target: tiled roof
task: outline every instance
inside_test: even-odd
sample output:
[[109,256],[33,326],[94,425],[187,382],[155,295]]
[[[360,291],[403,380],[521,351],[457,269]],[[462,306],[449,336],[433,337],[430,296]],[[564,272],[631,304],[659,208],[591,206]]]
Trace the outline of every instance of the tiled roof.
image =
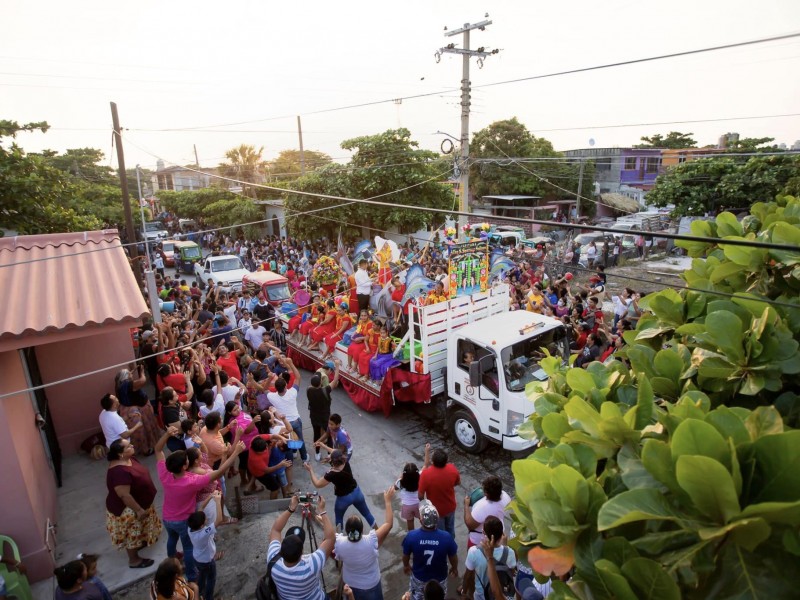
[[23,236],[0,238],[0,288],[4,293],[4,307],[0,312],[0,340],[44,333],[108,324],[128,322],[132,324],[150,312],[141,294],[116,230]]

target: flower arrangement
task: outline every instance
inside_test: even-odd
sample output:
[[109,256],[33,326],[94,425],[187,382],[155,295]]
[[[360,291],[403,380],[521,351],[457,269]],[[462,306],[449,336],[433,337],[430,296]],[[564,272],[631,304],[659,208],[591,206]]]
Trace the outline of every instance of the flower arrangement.
[[342,271],[335,259],[329,256],[321,256],[316,262],[312,271],[312,279],[320,285],[333,285],[337,283],[342,275]]
[[457,229],[454,227],[449,227],[444,230],[444,234],[447,242],[452,242],[456,241],[457,235]]

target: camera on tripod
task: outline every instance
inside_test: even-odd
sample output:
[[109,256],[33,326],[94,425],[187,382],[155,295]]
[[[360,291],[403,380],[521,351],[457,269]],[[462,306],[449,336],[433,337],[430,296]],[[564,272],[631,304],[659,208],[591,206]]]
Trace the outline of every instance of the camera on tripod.
[[318,492],[314,491],[312,492],[302,492],[298,493],[298,499],[300,503],[308,504],[314,501],[318,497]]

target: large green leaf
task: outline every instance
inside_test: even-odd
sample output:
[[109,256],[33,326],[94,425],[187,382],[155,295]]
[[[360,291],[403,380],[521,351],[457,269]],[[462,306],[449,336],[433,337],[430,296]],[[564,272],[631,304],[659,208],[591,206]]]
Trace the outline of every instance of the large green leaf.
[[602,550],[602,557],[617,565],[622,565],[629,560],[640,556],[638,552],[628,540],[620,536],[616,536],[605,540]]
[[619,567],[610,561],[605,559],[600,559],[594,564],[598,575],[603,581],[615,600],[638,600],[637,595],[633,590],[627,579],[620,571]]
[[717,235],[720,237],[735,236],[742,236],[743,232],[741,223],[737,219],[735,215],[727,211],[721,213],[716,216],[715,221],[717,225]]
[[772,530],[765,519],[756,517],[757,518],[741,519],[720,527],[699,529],[699,534],[702,540],[716,540],[728,536],[731,541],[743,547],[752,552],[756,547],[769,538]]
[[800,500],[792,502],[767,502],[747,505],[737,518],[761,517],[769,522],[776,523],[780,523],[795,526],[800,525]]
[[678,457],[676,465],[676,477],[681,488],[688,494],[696,508],[703,514],[717,523],[722,524],[727,523],[741,511],[733,480],[728,469],[715,459],[704,456],[683,455]]
[[669,349],[664,349],[657,352],[655,358],[655,366],[656,370],[660,376],[670,379],[677,383],[685,368],[683,361],[675,350]]
[[678,426],[673,435],[670,444],[673,461],[684,455],[699,455],[711,458],[730,467],[730,458],[728,445],[722,436],[713,425],[697,419],[687,419]]
[[760,406],[754,409],[750,416],[745,420],[745,425],[750,435],[750,438],[754,441],[763,436],[778,434],[784,431],[783,421],[779,412],[773,407]]
[[674,493],[680,496],[686,496],[676,480],[674,469],[674,464],[669,445],[662,441],[654,439],[649,439],[644,442],[642,449],[642,464],[653,477]]
[[629,560],[622,567],[621,571],[636,592],[638,600],[681,600],[681,595],[678,585],[663,569],[660,564],[652,560],[640,557]]
[[[589,434],[597,438],[605,439],[600,427],[602,419],[599,412],[590,404],[578,396],[573,396],[567,404],[564,409],[568,416],[570,421],[570,425],[579,427]],[[591,376],[584,374],[591,379]]]
[[708,336],[721,352],[725,354],[730,362],[738,363],[744,358],[743,337],[743,323],[741,319],[733,313],[726,311],[716,311],[707,315],[705,323]]
[[558,443],[563,435],[572,430],[568,422],[567,416],[563,413],[551,413],[543,417],[541,426],[546,437],[553,442]]
[[778,434],[761,437],[752,444],[756,463],[756,467],[751,488],[754,492],[753,502],[792,502],[800,498],[800,430],[793,430]]
[[639,430],[643,429],[651,423],[653,419],[654,407],[654,395],[647,377],[640,377],[637,393],[637,402],[635,424],[635,429]]
[[578,522],[584,522],[589,506],[589,489],[586,481],[578,471],[567,465],[559,465],[553,471],[550,482],[558,496],[561,502],[562,507],[570,509]]
[[656,489],[648,488],[643,488],[624,492],[608,500],[601,508],[598,515],[598,530],[602,531],[616,527],[626,523],[647,520],[663,520],[680,522],[683,516],[672,507],[663,493]]
[[551,547],[559,547],[575,539],[586,526],[579,524],[571,512],[563,507],[557,502],[549,500],[537,500],[529,505],[530,510],[539,539],[544,545]]
[[750,435],[744,422],[737,416],[735,412],[725,406],[720,406],[706,415],[705,420],[716,428],[725,439],[731,438],[735,445],[751,441]]
[[681,548],[685,548],[699,542],[699,537],[695,531],[682,530],[677,530],[652,533],[646,533],[640,537],[634,538],[631,542],[635,549],[645,554],[653,556],[659,555],[665,552]]
[[578,392],[585,396],[592,390],[596,388],[596,385],[593,377],[585,370],[578,368],[571,368],[567,373],[566,378],[568,384],[573,391]]
[[655,479],[651,473],[646,469],[640,457],[636,455],[631,444],[626,444],[617,455],[617,462],[620,468],[622,479],[628,489],[649,488],[660,489],[666,493],[667,488]]
[[577,542],[574,555],[578,578],[584,580],[591,588],[591,598],[598,600],[610,600],[614,597],[611,592],[598,574],[595,565],[597,561],[602,559],[602,551],[605,541],[595,533],[586,531],[580,535]]
[[678,293],[670,287],[655,294],[648,296],[649,299],[648,306],[659,319],[667,324],[676,326],[681,325],[685,322],[684,313],[684,301]]

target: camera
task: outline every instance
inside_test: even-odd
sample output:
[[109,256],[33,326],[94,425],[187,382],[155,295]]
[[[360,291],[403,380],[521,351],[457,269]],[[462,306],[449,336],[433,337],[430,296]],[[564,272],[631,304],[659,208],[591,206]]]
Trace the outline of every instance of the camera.
[[317,492],[300,492],[298,495],[299,502],[304,503],[309,503],[315,500],[318,494]]

